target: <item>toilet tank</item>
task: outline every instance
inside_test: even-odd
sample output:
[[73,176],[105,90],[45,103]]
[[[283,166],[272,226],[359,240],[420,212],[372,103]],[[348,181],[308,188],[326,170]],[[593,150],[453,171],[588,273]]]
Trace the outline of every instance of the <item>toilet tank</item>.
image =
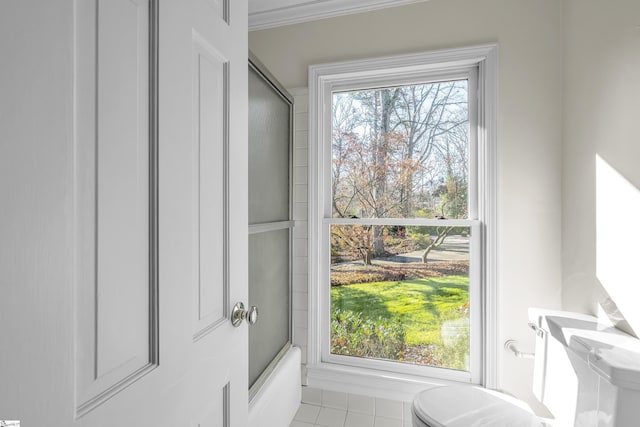
[[548,408],[560,426],[601,427],[638,427],[640,418],[640,340],[610,326],[599,323],[595,317],[581,314],[532,308],[529,312],[530,324],[536,333],[536,347],[534,367],[533,391],[537,399]]

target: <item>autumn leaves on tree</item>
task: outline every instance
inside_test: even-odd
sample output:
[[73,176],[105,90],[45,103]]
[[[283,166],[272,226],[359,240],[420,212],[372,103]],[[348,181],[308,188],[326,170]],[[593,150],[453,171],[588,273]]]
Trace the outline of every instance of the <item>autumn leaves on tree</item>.
[[[332,209],[334,218],[468,218],[467,205],[469,134],[467,80],[335,93],[333,97],[332,150]],[[359,224],[332,226],[332,250],[360,259],[369,266],[375,257],[385,256],[385,236],[412,233],[425,242],[422,259],[425,263],[429,251],[442,244],[453,227],[393,227],[369,224],[359,220]]]

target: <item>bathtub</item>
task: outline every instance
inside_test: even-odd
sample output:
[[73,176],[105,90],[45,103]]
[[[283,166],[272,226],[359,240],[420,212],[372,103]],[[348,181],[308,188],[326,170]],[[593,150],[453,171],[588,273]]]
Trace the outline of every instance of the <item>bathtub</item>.
[[249,404],[248,425],[252,427],[288,427],[292,421],[298,409],[301,399],[301,350],[297,347],[291,347],[262,387]]

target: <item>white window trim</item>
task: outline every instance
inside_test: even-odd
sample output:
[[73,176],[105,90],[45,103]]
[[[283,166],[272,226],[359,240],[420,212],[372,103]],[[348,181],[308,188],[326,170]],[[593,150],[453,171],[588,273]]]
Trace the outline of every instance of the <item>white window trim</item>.
[[490,388],[497,388],[498,331],[497,217],[497,44],[380,58],[309,66],[309,285],[307,369],[307,384],[316,387],[377,395],[383,397],[390,395],[400,398],[404,392],[408,398],[417,391],[429,385],[449,382],[440,378],[417,377],[406,373],[393,373],[364,368],[359,368],[323,362],[321,349],[323,298],[321,280],[323,273],[321,238],[325,226],[323,222],[325,208],[318,200],[320,192],[330,191],[330,178],[321,167],[330,153],[330,147],[323,143],[330,133],[330,121],[325,119],[331,112],[331,93],[342,88],[371,87],[371,80],[382,86],[387,82],[394,85],[419,81],[426,74],[433,79],[441,69],[448,75],[472,67],[478,68],[478,122],[477,127],[478,149],[478,180],[480,191],[478,195],[478,216],[484,220],[481,228],[484,257],[480,274],[483,283],[481,299],[482,347],[479,377],[473,381]]

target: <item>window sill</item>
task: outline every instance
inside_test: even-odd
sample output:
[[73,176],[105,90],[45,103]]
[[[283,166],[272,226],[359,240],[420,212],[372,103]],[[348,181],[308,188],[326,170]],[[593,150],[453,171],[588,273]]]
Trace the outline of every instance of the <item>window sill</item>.
[[311,387],[381,398],[411,402],[418,392],[433,387],[445,385],[454,385],[460,383],[455,381],[426,377],[422,377],[392,372],[357,367],[353,367],[329,363],[320,363],[312,365],[306,365],[306,385]]

